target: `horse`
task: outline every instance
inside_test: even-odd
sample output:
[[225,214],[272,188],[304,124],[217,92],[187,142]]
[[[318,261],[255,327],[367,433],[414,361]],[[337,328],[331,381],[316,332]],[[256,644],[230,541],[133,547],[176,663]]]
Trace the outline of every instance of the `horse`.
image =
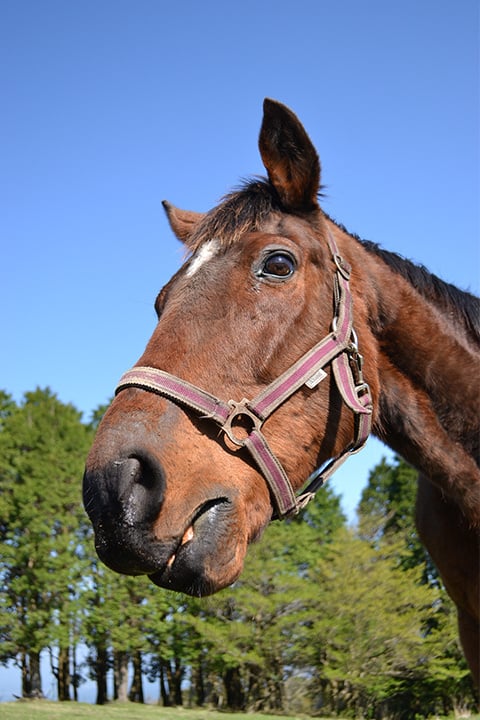
[[114,400],[103,417],[87,459],[83,487],[84,505],[94,527],[96,551],[103,562],[118,573],[147,575],[158,586],[197,596],[209,595],[233,583],[240,575],[248,545],[260,537],[272,518],[283,519],[298,512],[342,462],[363,447],[370,431],[419,471],[416,519],[419,534],[457,607],[460,639],[471,671],[479,683],[479,567],[480,487],[479,458],[479,370],[480,318],[478,298],[437,278],[419,265],[350,234],[321,209],[320,159],[298,116],[280,102],[265,99],[259,141],[260,153],[267,175],[246,181],[207,213],[184,211],[164,201],[170,226],[187,251],[184,263],[156,297],[157,326],[137,364],[120,379]]

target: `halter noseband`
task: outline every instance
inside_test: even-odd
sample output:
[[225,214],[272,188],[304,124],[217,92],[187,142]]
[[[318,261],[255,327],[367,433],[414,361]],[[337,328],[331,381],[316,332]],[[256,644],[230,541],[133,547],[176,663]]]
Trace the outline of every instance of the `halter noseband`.
[[[314,496],[316,492],[345,460],[364,446],[371,430],[372,418],[372,402],[369,385],[363,380],[362,369],[363,359],[358,350],[356,335],[353,328],[352,299],[349,283],[351,267],[340,255],[333,237],[329,230],[328,241],[336,268],[334,301],[335,309],[331,332],[252,400],[243,399],[239,402],[232,400],[225,402],[182,379],[153,367],[134,367],[123,375],[116,389],[116,394],[129,386],[156,393],[195,411],[203,419],[209,419],[218,424],[233,443],[248,450],[265,478],[271,492],[276,518],[281,519],[299,512]],[[330,363],[336,383],[344,402],[355,414],[355,438],[341,453],[311,475],[300,495],[296,495],[283,467],[270,448],[261,430],[264,421],[293,394],[303,386],[313,389],[327,376],[324,369]],[[244,429],[240,438],[235,431],[235,422]]]

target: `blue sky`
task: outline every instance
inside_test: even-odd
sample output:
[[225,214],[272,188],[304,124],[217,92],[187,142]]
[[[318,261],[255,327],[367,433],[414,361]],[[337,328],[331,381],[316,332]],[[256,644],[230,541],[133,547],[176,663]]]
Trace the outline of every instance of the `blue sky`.
[[[478,0],[406,0],[394,4],[378,0],[327,2],[322,0],[218,2],[130,0],[25,0],[0,4],[1,159],[0,163],[1,323],[0,386],[19,400],[24,391],[47,386],[88,415],[111,396],[118,377],[136,361],[154,327],[153,301],[157,292],[181,262],[182,250],[170,232],[160,203],[163,198],[190,209],[207,210],[240,179],[263,171],[256,145],[264,96],[287,103],[300,117],[320,153],[326,190],[325,210],[356,233],[426,265],[432,271],[460,287],[479,292]],[[384,451],[376,442],[345,466],[333,485],[344,494],[345,507],[351,512],[369,470]]]

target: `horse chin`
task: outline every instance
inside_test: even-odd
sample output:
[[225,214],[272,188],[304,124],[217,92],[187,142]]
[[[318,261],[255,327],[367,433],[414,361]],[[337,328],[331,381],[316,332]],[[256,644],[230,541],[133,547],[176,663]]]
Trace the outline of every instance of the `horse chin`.
[[212,594],[232,584],[241,573],[247,546],[246,533],[239,533],[234,509],[231,501],[226,498],[218,498],[206,502],[199,508],[192,521],[185,530],[180,540],[172,550],[165,564],[159,571],[149,574],[150,579],[158,586],[199,597]]
[[181,552],[172,565],[158,572],[148,575],[149,579],[156,585],[161,588],[175,591],[195,597],[203,597],[214,594],[232,584],[238,578],[243,566],[242,562],[237,571],[231,575],[227,575],[223,572],[219,575],[213,573],[195,559],[186,557],[186,552]]
[[142,532],[137,528],[132,528],[123,524],[105,523],[101,522],[96,528],[95,535],[95,549],[101,561],[110,569],[123,575],[145,575],[155,571],[159,567],[165,564],[165,559],[169,554],[168,548],[152,543],[151,534]]

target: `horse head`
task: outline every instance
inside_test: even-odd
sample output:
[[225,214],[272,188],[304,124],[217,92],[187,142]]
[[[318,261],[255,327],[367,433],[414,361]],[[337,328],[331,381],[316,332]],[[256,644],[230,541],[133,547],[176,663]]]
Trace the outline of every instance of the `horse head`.
[[[288,500],[317,466],[351,448],[358,420],[341,394],[341,381],[335,380],[330,357],[302,375],[286,398],[272,400],[285,373],[303,358],[320,342],[338,335],[338,308],[343,285],[348,286],[348,262],[344,265],[317,198],[320,187],[320,162],[313,145],[295,115],[283,105],[267,99],[258,145],[269,179],[255,180],[229,195],[207,214],[184,211],[164,203],[172,230],[188,251],[188,259],[156,298],[157,325],[139,362],[120,384],[119,391],[102,420],[87,461],[84,482],[84,504],[93,523],[99,557],[113,569],[126,574],[148,574],[157,585],[201,596],[230,585],[240,574],[248,544],[258,539],[274,514],[281,516],[297,508]],[[280,467],[285,478],[287,498],[285,507],[262,464]],[[341,353],[352,348],[351,316],[347,316]],[[267,397],[276,406],[268,412],[252,399]],[[354,316],[362,322],[368,312],[360,300]],[[154,378],[148,387],[147,373]],[[377,382],[373,372],[368,382]]]

